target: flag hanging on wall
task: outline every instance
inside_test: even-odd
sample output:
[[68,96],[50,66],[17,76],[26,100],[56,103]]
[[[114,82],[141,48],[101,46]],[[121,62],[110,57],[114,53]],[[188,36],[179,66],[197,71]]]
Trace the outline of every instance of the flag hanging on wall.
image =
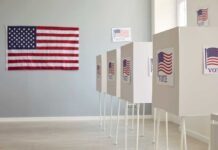
[[79,27],[63,27],[41,26],[7,26],[7,42],[8,40],[7,47],[8,45],[7,54],[7,62],[8,60],[7,66],[8,70],[79,70]]

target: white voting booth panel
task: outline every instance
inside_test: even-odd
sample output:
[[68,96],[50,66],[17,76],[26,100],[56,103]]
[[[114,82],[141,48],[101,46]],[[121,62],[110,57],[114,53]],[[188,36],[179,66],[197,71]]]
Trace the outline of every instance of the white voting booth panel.
[[218,114],[212,114],[211,117],[212,122],[211,127],[211,150],[217,150],[218,148]]
[[150,42],[135,42],[128,44],[121,47],[121,73],[120,77],[121,83],[121,99],[127,100],[131,103],[151,103],[152,101],[152,82],[151,67],[149,64],[151,65],[152,51],[152,43]]
[[169,112],[179,116],[202,116],[211,114],[211,112],[216,112],[218,104],[217,96],[218,74],[204,74],[204,61],[206,56],[204,55],[205,48],[214,47],[218,47],[218,28],[190,27],[178,27],[173,29],[154,35],[153,48],[154,49],[153,54],[154,61],[153,62],[154,69],[153,76],[153,106],[157,108],[161,108]]
[[120,95],[120,78],[117,77],[120,77],[120,49],[116,49],[114,50],[108,51],[107,54],[107,93],[113,96],[117,96],[119,99]]
[[116,74],[116,62],[117,64],[116,55],[116,51],[114,50],[110,51],[108,51],[107,54],[107,92],[109,95],[116,96],[116,77],[117,79]]
[[107,93],[107,54],[104,54],[96,56],[96,90],[103,93]]
[[120,71],[121,67],[121,61],[120,63],[121,57],[121,50],[119,47],[117,50],[116,48],[116,53],[117,65],[116,69],[117,73],[116,71],[116,78],[117,76],[116,81],[116,95],[119,99],[121,96],[120,92],[121,94],[121,89],[120,85],[121,87],[121,82],[120,78],[121,70]]
[[102,76],[101,78],[102,72],[102,66],[101,55],[97,55],[99,56],[96,56],[96,91],[101,92],[101,88]]

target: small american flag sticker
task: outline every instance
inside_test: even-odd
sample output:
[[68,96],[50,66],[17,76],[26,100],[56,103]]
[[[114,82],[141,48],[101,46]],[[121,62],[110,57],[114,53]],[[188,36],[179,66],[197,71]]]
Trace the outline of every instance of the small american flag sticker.
[[163,85],[173,86],[174,84],[174,57],[173,48],[168,48],[160,50],[157,53],[157,80],[158,84]]
[[97,79],[100,79],[101,77],[101,65],[98,64],[96,67],[97,77]]
[[207,74],[218,74],[218,47],[208,47],[203,49],[204,53],[204,73]]
[[124,58],[122,61],[122,75],[123,81],[128,82],[126,83],[130,83],[131,77],[131,63],[130,58]]
[[110,61],[108,64],[108,80],[114,80],[115,74],[115,63]]

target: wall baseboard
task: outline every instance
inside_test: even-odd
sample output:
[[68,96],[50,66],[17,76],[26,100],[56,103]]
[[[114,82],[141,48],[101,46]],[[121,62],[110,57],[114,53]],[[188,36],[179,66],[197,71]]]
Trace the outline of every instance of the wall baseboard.
[[207,137],[199,133],[192,130],[187,129],[187,135],[202,142],[205,143],[209,144],[210,142],[210,141],[209,137]]
[[[84,121],[99,120],[99,116],[74,116],[70,117],[12,117],[4,118],[0,118],[0,122],[41,122],[58,121]],[[145,118],[147,119],[151,119],[152,117],[152,115],[146,115]],[[113,116],[112,119],[115,120],[118,118],[115,116]],[[120,119],[124,119],[125,118],[124,116],[120,116]],[[106,116],[106,119],[110,119],[110,116]],[[133,118],[131,117],[133,116],[129,116],[129,119]],[[140,118],[141,120],[143,116],[140,116]],[[133,117],[136,119],[136,116]]]
[[[209,137],[203,135],[195,131],[188,129],[186,129],[187,133],[187,135],[191,137],[204,143],[209,143],[210,142]],[[170,115],[169,118],[169,122],[175,123],[175,124],[179,125],[180,123],[179,118],[175,116]],[[179,130],[181,131],[180,127]]]

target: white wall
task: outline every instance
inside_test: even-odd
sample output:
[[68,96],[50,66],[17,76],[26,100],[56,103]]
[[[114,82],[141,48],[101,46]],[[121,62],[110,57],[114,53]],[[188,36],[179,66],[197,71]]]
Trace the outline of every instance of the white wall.
[[[111,27],[132,27],[132,39],[135,41],[148,41],[151,39],[150,18],[150,0],[0,0],[0,82],[0,117],[6,117],[61,116],[89,116],[98,115],[98,96],[96,90],[96,55],[103,53],[110,49],[114,49],[125,43],[111,43]],[[5,25],[42,25],[65,26],[76,26],[80,27],[80,71],[5,71],[6,62],[5,58],[6,42],[6,38]]]

